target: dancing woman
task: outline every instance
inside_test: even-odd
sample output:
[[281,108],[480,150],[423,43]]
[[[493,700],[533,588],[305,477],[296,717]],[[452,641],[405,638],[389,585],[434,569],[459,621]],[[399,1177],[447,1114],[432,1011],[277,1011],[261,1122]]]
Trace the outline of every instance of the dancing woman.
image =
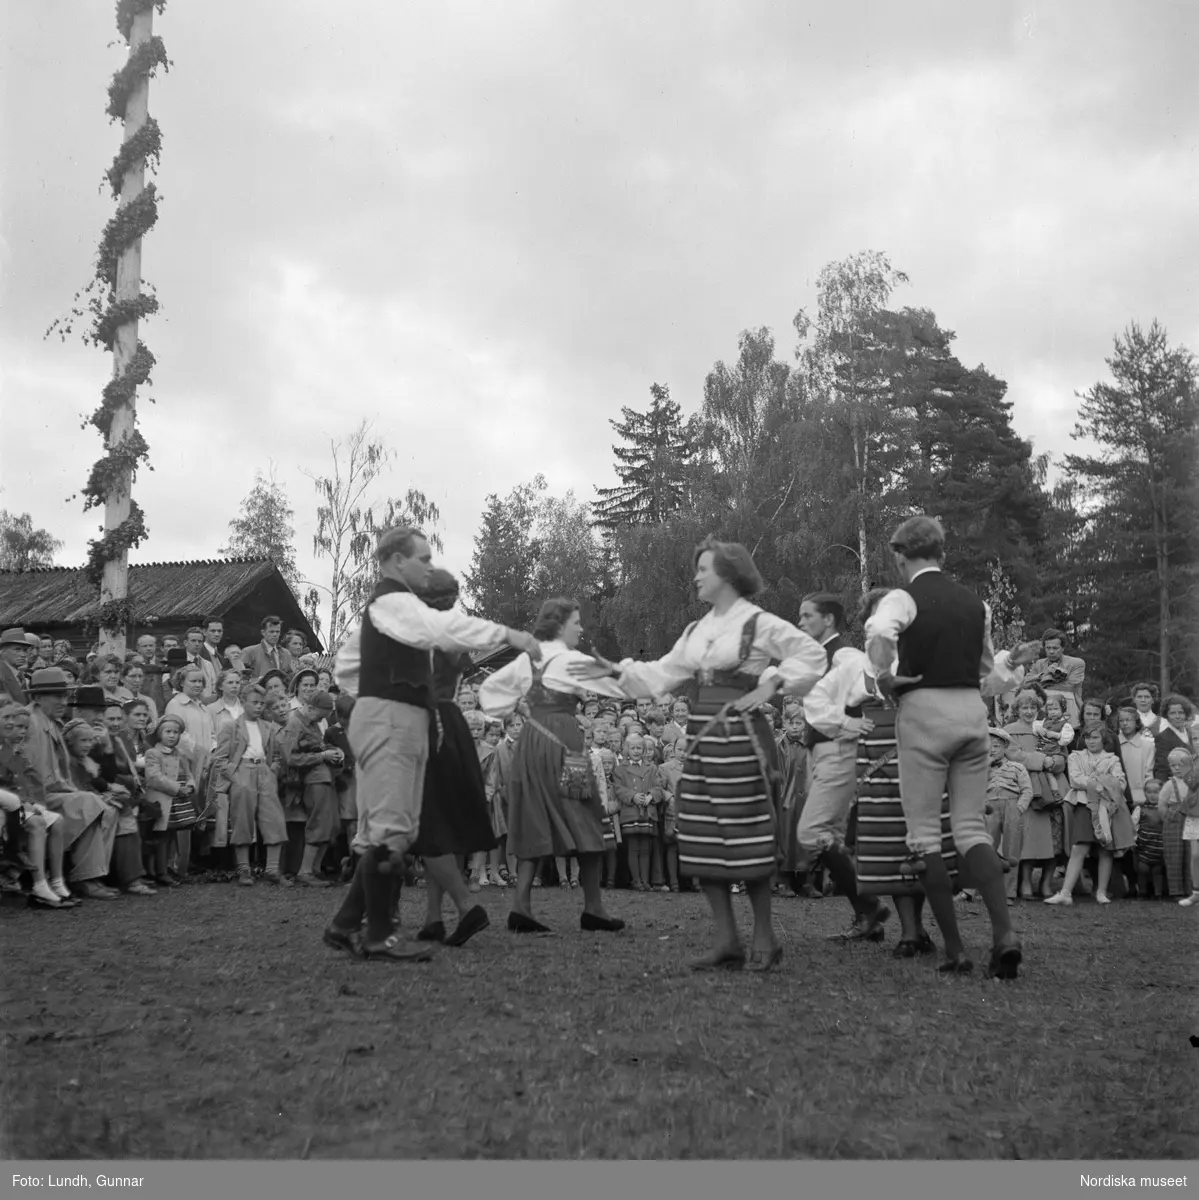
[[[572,674],[570,669],[591,667],[594,661],[576,650],[583,630],[577,601],[556,597],[544,602],[532,635],[542,643],[542,663],[536,670],[525,653],[487,679],[479,689],[479,705],[488,716],[499,718],[514,712],[525,697],[531,712],[517,743],[507,775],[508,825],[508,852],[518,860],[516,888],[507,928],[516,933],[538,933],[550,931],[532,915],[531,891],[538,862],[545,857],[577,856],[584,903],[580,924],[584,931],[618,931],[625,923],[609,916],[603,904],[600,884],[604,846],[603,810],[590,766],[578,769],[588,777],[580,782],[580,799],[564,795],[561,783],[568,759],[586,761],[583,735],[576,719],[576,706],[587,690]],[[596,679],[589,690],[621,699],[625,693],[612,680]]]
[[[591,665],[572,669],[577,678],[601,682],[604,675],[612,676],[631,697],[662,695],[694,677],[699,696],[687,722],[688,751],[678,791],[679,874],[700,879],[714,915],[713,950],[690,964],[694,970],[741,969],[747,961],[733,915],[730,884],[746,881],[755,918],[749,969],[767,971],[783,957],[771,927],[771,883],[776,870],[778,839],[771,791],[779,785],[771,726],[758,710],[781,689],[794,696],[805,695],[826,671],[826,652],[808,634],[750,602],[764,585],[749,553],[742,545],[709,539],[697,547],[694,558],[696,595],[710,610],[686,630],[668,654],[655,662],[640,663],[627,659],[617,666],[598,659]],[[776,671],[766,672],[771,659],[781,660]]]
[[[437,724],[431,731],[430,755],[425,776],[418,838],[409,852],[425,861],[427,917],[416,939],[460,947],[490,923],[485,907],[472,903],[458,860],[496,848],[481,766],[467,720],[455,702],[462,677],[472,662],[468,653],[433,650],[432,688]],[[459,600],[458,581],[446,570],[433,567],[419,595],[432,610],[451,611]],[[447,893],[458,911],[458,925],[447,937],[441,917],[442,900]],[[402,877],[397,873],[397,891]]]

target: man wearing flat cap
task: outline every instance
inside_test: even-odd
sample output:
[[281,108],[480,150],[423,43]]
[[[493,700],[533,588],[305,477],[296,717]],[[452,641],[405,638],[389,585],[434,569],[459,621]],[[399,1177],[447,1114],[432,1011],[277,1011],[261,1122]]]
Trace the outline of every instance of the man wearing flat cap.
[[[922,515],[902,522],[889,542],[902,585],[886,595],[865,625],[867,652],[884,695],[898,700],[896,727],[901,798],[910,848],[923,864],[925,893],[945,939],[946,961],[939,970],[957,975],[972,970],[957,925],[950,878],[941,857],[941,797],[949,791],[951,827],[957,852],[988,909],[993,929],[993,944],[987,971],[992,978],[1015,979],[1022,959],[1022,946],[1011,925],[1002,864],[994,849],[985,816],[989,753],[988,718],[981,690],[984,680],[991,692],[1018,685],[1023,674],[1007,651],[995,655],[990,636],[990,612],[981,598],[943,573],[945,535],[939,521]],[[1018,658],[1030,662],[1036,651],[1021,646]]]
[[26,744],[26,755],[45,791],[45,806],[63,817],[64,844],[72,863],[68,881],[74,894],[91,899],[114,899],[119,893],[101,883],[108,873],[120,814],[119,805],[108,803],[97,793],[78,791],[71,780],[70,757],[62,732],[70,684],[68,673],[59,668],[43,668],[34,672],[30,681],[31,712]]
[[19,628],[4,630],[0,635],[0,693],[4,693],[13,701],[23,706],[28,703],[28,697],[20,675],[26,668],[29,656],[29,647],[24,630]]

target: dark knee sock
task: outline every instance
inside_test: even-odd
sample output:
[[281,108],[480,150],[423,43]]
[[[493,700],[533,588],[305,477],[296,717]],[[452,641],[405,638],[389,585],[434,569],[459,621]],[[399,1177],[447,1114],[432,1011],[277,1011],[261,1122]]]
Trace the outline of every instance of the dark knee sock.
[[1012,932],[1011,920],[1007,903],[1006,886],[1001,862],[995,852],[990,846],[984,844],[972,847],[964,856],[970,876],[988,911],[993,929],[993,936],[996,941]]
[[[924,856],[925,868],[923,879],[926,899],[944,939],[946,955],[951,958],[958,956],[964,951],[957,922],[951,879],[940,854],[929,853]],[[1003,902],[1006,915],[1006,896]],[[1002,876],[999,883],[1002,890]]]
[[393,870],[386,874],[379,871],[379,866],[391,856],[387,847],[371,847],[363,857],[363,883],[367,924],[366,937],[367,942],[374,944],[387,939],[394,930],[392,915],[392,901],[394,882],[392,875],[397,873],[398,865],[393,863]]
[[359,858],[357,866],[340,909],[334,918],[333,923],[337,928],[349,931],[357,930],[361,925],[366,909],[366,896],[364,885],[366,856]]
[[844,846],[834,845],[826,848],[821,855],[828,872],[840,891],[850,902],[856,914],[863,915],[871,913],[878,907],[879,901],[874,897],[865,897],[858,894],[855,865],[852,858]]
[[391,877],[390,911],[393,917],[393,925],[398,926],[400,922],[399,916],[402,893],[404,882],[404,875],[402,870],[393,870]]

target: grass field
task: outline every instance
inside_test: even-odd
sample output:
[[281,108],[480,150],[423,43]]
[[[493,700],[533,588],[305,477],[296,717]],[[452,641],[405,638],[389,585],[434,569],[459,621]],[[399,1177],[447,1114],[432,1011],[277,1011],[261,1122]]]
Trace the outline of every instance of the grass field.
[[[556,934],[517,938],[502,928],[507,895],[483,891],[494,925],[461,950],[442,950],[432,965],[358,964],[323,947],[319,931],[341,895],[212,884],[48,914],[6,904],[0,914],[3,979],[3,1153],[10,1158],[1086,1158],[1196,1158],[1198,1050],[1193,1049],[1199,911],[1144,901],[1056,910],[1029,904],[1017,910],[1028,974],[1015,984],[938,977],[933,960],[893,960],[894,928],[883,947],[829,944],[849,911],[842,900],[779,900],[775,918],[787,957],[771,975],[690,976],[684,962],[706,948],[706,909],[701,896],[610,893],[610,907],[631,925],[618,936],[578,932],[578,894],[543,888],[537,909]],[[982,909],[960,907],[968,942],[981,966],[988,928]],[[423,891],[405,893],[404,924],[414,930],[423,918]]]

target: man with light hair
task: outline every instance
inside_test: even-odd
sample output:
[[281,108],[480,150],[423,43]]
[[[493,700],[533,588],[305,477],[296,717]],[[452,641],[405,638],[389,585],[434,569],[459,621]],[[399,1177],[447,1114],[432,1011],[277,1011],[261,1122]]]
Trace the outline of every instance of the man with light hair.
[[[432,553],[424,533],[411,527],[396,527],[382,533],[375,552],[380,577],[357,628],[339,651],[334,672],[341,691],[356,697],[347,735],[355,758],[360,838],[367,842],[344,901],[323,935],[327,945],[363,957],[393,962],[424,961],[431,957],[431,943],[402,942],[393,922],[391,872],[399,870],[405,854],[417,839],[426,767],[430,748],[430,726],[436,719],[430,651],[493,650],[506,643],[538,660],[541,644],[530,635],[456,610],[440,611],[427,606],[418,596],[432,568]],[[365,915],[366,933],[358,933]]]

